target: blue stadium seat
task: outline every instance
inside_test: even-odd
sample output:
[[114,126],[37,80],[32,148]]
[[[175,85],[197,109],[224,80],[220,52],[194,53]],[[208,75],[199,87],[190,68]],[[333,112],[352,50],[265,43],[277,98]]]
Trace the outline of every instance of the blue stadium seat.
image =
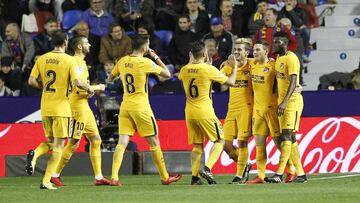
[[155,31],[155,35],[159,37],[161,42],[162,50],[162,51],[166,52],[168,49],[168,47],[173,36],[173,32],[169,30],[157,30],[159,31]]
[[133,31],[127,31],[126,34],[127,36],[131,36],[135,34],[135,32]]
[[68,10],[70,11],[66,11],[63,15],[62,22],[62,29],[67,30],[71,29],[74,26],[80,21],[82,15],[82,11],[80,10]]

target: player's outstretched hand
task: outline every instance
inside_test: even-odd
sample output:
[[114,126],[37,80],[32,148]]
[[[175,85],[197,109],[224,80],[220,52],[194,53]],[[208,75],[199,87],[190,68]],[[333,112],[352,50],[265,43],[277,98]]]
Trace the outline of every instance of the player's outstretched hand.
[[100,84],[98,85],[99,87],[99,91],[104,91],[106,87],[104,84]]

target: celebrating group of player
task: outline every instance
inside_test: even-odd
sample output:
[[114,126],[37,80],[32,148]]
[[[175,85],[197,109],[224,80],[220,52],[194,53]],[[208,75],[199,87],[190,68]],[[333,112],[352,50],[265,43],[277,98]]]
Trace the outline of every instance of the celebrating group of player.
[[[231,158],[237,162],[237,173],[233,181],[235,183],[251,183],[282,182],[284,170],[288,166],[287,182],[306,182],[306,177],[302,167],[294,133],[298,130],[300,116],[303,106],[299,85],[299,62],[296,56],[286,49],[288,41],[286,33],[279,32],[274,35],[274,49],[278,56],[276,61],[267,57],[269,48],[268,43],[264,41],[256,42],[253,48],[254,59],[247,59],[252,45],[247,40],[241,39],[236,40],[234,54],[230,56],[220,71],[208,63],[207,50],[202,42],[196,42],[190,45],[190,62],[181,69],[178,78],[182,80],[186,96],[186,107],[185,112],[189,143],[194,145],[191,153],[192,185],[203,184],[199,176],[203,177],[210,184],[216,184],[211,170],[224,148]],[[43,55],[36,61],[29,80],[30,85],[43,89],[41,108],[43,126],[47,140],[43,142],[34,150],[29,151],[25,167],[26,171],[29,175],[33,175],[37,158],[51,150],[52,152],[40,188],[45,189],[57,189],[52,184],[63,186],[60,174],[76,149],[83,134],[90,140],[90,157],[95,177],[95,185],[104,185],[121,186],[118,175],[126,147],[131,136],[137,131],[149,144],[153,160],[160,175],[161,183],[167,185],[177,181],[183,177],[179,174],[173,175],[168,174],[160,146],[156,121],[149,103],[147,82],[149,74],[155,74],[164,79],[170,79],[170,72],[158,56],[150,49],[148,35],[134,35],[132,42],[133,53],[118,60],[108,80],[111,81],[120,76],[123,84],[124,94],[119,113],[119,140],[114,153],[111,180],[106,179],[101,173],[101,140],[94,116],[88,104],[88,99],[96,91],[104,91],[105,85],[89,85],[88,72],[84,57],[89,52],[90,44],[84,36],[73,39],[71,45],[75,53],[71,56],[65,53],[68,43],[67,34],[59,30],[52,38],[55,48],[52,52]],[[211,91],[212,81],[230,86],[229,107],[223,130],[212,106]],[[269,130],[281,154],[278,170],[274,177],[265,178],[266,153],[265,145]],[[253,133],[256,143],[256,157],[258,176],[253,180],[248,181],[248,173],[252,165],[247,163],[248,156],[247,141]],[[214,142],[204,169],[200,170],[204,139]],[[238,149],[233,146],[233,139],[238,139]],[[144,57],[147,52],[156,63]],[[69,142],[64,146],[67,137]]]

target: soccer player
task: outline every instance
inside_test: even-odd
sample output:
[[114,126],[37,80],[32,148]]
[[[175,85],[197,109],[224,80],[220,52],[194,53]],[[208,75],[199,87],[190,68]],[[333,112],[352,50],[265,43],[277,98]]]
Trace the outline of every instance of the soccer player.
[[[253,95],[250,70],[251,67],[247,58],[251,47],[251,39],[250,42],[243,38],[235,40],[235,46],[234,53],[236,60],[238,63],[238,70],[235,85],[230,87],[229,94],[228,112],[224,124],[224,133],[225,141],[224,150],[233,160],[237,162],[237,171],[232,183],[245,183],[248,179],[248,174],[251,169],[251,163],[247,164],[248,156],[248,140],[251,135],[251,122],[253,107]],[[234,69],[230,65],[226,63],[220,71],[229,77]],[[237,139],[239,149],[233,145],[233,139]]]
[[[133,35],[132,42],[133,53],[120,59],[117,63],[108,79],[110,81],[119,76],[123,82],[124,91],[123,100],[120,107],[119,118],[119,140],[113,156],[112,174],[110,186],[121,186],[118,175],[121,165],[125,149],[129,142],[130,137],[135,133],[135,131],[139,132],[140,136],[145,138],[150,147],[153,159],[160,175],[161,182],[163,185],[167,185],[177,181],[183,177],[179,174],[170,177],[166,168],[158,137],[158,130],[154,115],[149,103],[148,92],[148,85],[147,83],[149,74],[155,74],[165,79],[170,79],[170,73],[166,66],[156,54],[154,51],[149,48],[149,39],[147,35]],[[157,62],[155,63],[149,59],[143,57],[147,52]]]
[[[52,149],[52,153],[47,165],[47,167],[42,181],[40,185],[40,189],[58,189],[50,183],[51,176],[54,172],[61,158],[65,140],[68,135],[70,122],[71,112],[68,96],[68,84],[77,78],[76,70],[76,63],[74,59],[65,53],[68,42],[68,38],[66,33],[62,31],[56,31],[52,37],[52,41],[55,47],[54,50],[39,57],[34,66],[28,81],[29,85],[38,88],[42,88],[43,90],[41,101],[41,110],[43,126],[47,140],[46,142],[42,142],[34,151],[30,150],[28,154],[25,168],[27,173],[32,176],[37,158]],[[94,92],[90,89],[85,87],[84,90],[91,94]]]
[[88,98],[93,95],[89,95],[81,86],[86,86],[86,88],[90,88],[94,91],[104,91],[105,85],[102,84],[89,86],[89,74],[87,66],[84,60],[85,56],[90,52],[90,45],[87,38],[81,36],[79,37],[75,37],[71,42],[72,49],[75,53],[73,56],[77,64],[76,71],[79,77],[80,78],[74,80],[73,88],[70,94],[70,105],[72,113],[72,129],[67,144],[64,149],[60,162],[50,181],[57,186],[63,186],[63,183],[60,177],[62,171],[69,161],[72,155],[78,147],[83,133],[86,136],[90,143],[90,157],[95,177],[95,185],[109,185],[111,181],[103,177],[101,169],[101,139],[93,113],[90,108],[88,102]]
[[[223,149],[224,142],[222,126],[215,114],[212,104],[211,91],[212,82],[214,81],[232,86],[234,85],[237,73],[238,64],[233,55],[230,56],[228,62],[232,68],[230,77],[226,76],[213,66],[204,62],[209,60],[208,59],[207,51],[203,42],[194,42],[190,48],[190,62],[180,70],[179,79],[183,81],[183,85],[186,96],[186,106],[185,111],[186,123],[188,130],[188,143],[194,145],[191,155],[192,176],[191,185],[201,185],[202,181],[200,180],[199,175],[207,180],[208,184],[217,184],[211,172],[212,168],[218,159]],[[203,151],[203,145],[205,137],[214,143],[211,149],[209,157],[202,172],[200,173],[201,158]]]
[[287,182],[308,182],[302,166],[298,146],[295,135],[299,128],[300,119],[303,108],[303,99],[300,92],[296,91],[296,87],[299,86],[300,63],[296,55],[287,49],[289,41],[287,34],[284,32],[277,32],[274,36],[274,52],[279,56],[277,56],[275,68],[278,87],[278,107],[277,111],[281,132],[281,136],[283,140],[281,144],[284,149],[281,154],[286,153],[286,157],[280,161],[276,174],[272,177],[267,178],[267,182],[277,183],[282,182],[286,159],[290,157],[296,168],[297,178]]
[[273,137],[274,141],[280,136],[279,124],[276,112],[277,108],[277,101],[275,73],[275,61],[268,59],[269,45],[265,40],[261,40],[256,42],[253,49],[254,59],[251,69],[253,90],[254,94],[254,101],[252,127],[256,145],[256,162],[258,171],[258,175],[255,179],[245,182],[248,184],[259,184],[264,183],[267,156],[266,153],[266,139],[270,132]]

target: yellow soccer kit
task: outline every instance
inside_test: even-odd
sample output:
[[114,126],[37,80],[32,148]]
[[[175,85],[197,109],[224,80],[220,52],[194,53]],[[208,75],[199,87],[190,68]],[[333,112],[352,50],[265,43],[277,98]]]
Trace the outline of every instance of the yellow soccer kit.
[[[72,129],[70,137],[76,139],[81,139],[82,134],[89,136],[99,135],[99,134],[95,118],[89,106],[88,101],[88,94],[86,90],[83,90],[75,86],[74,86],[69,96],[70,100],[70,105],[72,112]],[[78,75],[78,79],[85,83],[89,84],[89,76],[88,69],[86,63],[82,58],[78,56],[74,56],[77,66],[76,70]]]
[[71,111],[69,103],[68,92],[69,83],[77,77],[76,68],[76,63],[72,57],[64,53],[52,51],[39,57],[34,66],[30,75],[40,79],[43,87],[43,91],[41,101],[41,111],[44,129],[47,137],[55,137],[64,138],[68,136],[68,127],[70,124]]
[[186,103],[185,114],[188,131],[188,139],[190,144],[195,143],[203,143],[204,139],[207,138],[212,141],[215,141],[223,138],[223,132],[222,127],[215,114],[212,103],[211,88],[213,81],[223,84],[228,80],[228,77],[226,76],[213,66],[203,63],[198,64],[188,64],[181,69],[179,75],[179,79],[182,80],[186,96]]
[[120,107],[119,120],[119,133],[122,135],[127,135],[132,136],[136,130],[139,132],[140,136],[148,136],[157,135],[157,127],[153,113],[150,106],[148,95],[148,76],[151,74],[159,75],[163,69],[148,58],[133,56],[125,56],[118,61],[111,73],[115,78],[120,75],[122,82],[124,91],[123,100]]
[[262,135],[266,136],[270,133],[275,137],[280,135],[279,125],[277,116],[276,112],[277,108],[277,99],[275,73],[275,61],[270,61],[264,64],[252,63],[251,73],[252,75],[252,80],[254,96],[253,125],[253,133],[256,135]]
[[[275,69],[276,69],[276,75],[278,86],[278,104],[280,104],[284,99],[288,90],[290,83],[290,75],[296,75],[296,85],[299,85],[300,63],[298,58],[293,52],[289,51],[283,56],[279,56],[277,57]],[[294,131],[298,131],[300,118],[302,112],[303,106],[303,99],[301,93],[294,92],[291,96],[288,102],[283,116],[279,117],[280,129],[291,129]]]
[[[224,130],[225,140],[231,141],[236,138],[240,140],[247,140],[251,135],[251,123],[253,104],[253,96],[251,78],[250,70],[251,72],[251,67],[249,63],[248,63],[243,66],[238,68],[237,76],[236,78],[235,85],[229,89],[229,96],[228,111],[225,119],[224,126]],[[232,72],[232,67],[225,65],[221,70],[221,72],[228,76],[230,76]]]

